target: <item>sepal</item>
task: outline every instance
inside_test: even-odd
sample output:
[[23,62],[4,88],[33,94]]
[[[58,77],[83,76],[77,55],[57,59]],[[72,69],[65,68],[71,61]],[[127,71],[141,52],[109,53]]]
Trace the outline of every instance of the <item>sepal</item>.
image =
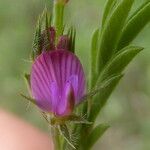
[[84,118],[84,117],[73,114],[72,115],[61,117],[55,117],[51,119],[51,125],[56,125],[54,126],[58,125],[62,125],[66,123],[70,122],[78,124],[92,124],[92,122],[90,122]]
[[50,49],[50,45],[51,41],[50,43],[51,37],[50,33],[51,21],[51,14],[47,11],[46,7],[43,11],[43,13],[39,16],[36,27],[35,26],[35,31],[33,43],[31,55],[31,58],[34,60],[37,56],[41,54],[43,49],[48,50],[46,49]]
[[75,51],[75,47],[76,33],[76,29],[74,27],[70,27],[67,34],[69,38],[69,50],[74,53]]
[[36,105],[37,105],[36,102],[36,100],[30,97],[23,95],[25,94],[20,93],[21,96],[30,102]]
[[29,89],[30,89],[31,86],[30,81],[30,74],[25,73],[24,76],[24,78],[26,82]]
[[63,137],[67,142],[73,149],[76,149],[75,144],[74,142],[76,142],[72,139],[74,138],[70,135],[72,134],[70,133],[68,128],[66,124],[62,124],[64,125],[59,125],[58,130],[59,128],[59,131]]
[[37,56],[41,54],[42,47],[41,46],[41,42],[42,28],[41,20],[41,16],[39,16],[35,29],[34,40],[33,41],[31,55],[32,60],[34,60]]

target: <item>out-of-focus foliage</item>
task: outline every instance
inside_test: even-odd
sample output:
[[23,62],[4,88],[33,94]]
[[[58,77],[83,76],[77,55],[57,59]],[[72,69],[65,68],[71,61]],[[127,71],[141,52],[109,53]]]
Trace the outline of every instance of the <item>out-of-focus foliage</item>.
[[[150,47],[149,43],[150,29],[150,25],[149,23],[133,42],[136,45],[145,47],[145,49],[132,63],[128,69],[126,76],[122,81],[116,91],[111,97],[108,103],[101,113],[99,122],[108,122],[111,126],[111,127],[100,141],[100,146],[97,144],[95,148],[109,150],[149,150],[150,146],[149,142],[150,136],[150,74]],[[34,105],[29,106],[24,99],[19,96],[19,92],[27,92],[26,87],[23,81],[23,76],[24,72],[28,72],[30,64],[29,55],[31,49],[33,37],[34,27],[38,16],[42,11],[45,6],[45,3],[50,4],[47,0],[12,0],[0,0],[0,106],[8,109],[14,112],[43,129],[46,130],[47,126],[40,114],[33,106]],[[76,45],[77,52],[79,55],[85,67],[89,64],[89,55],[90,41],[92,36],[91,34],[96,27],[100,24],[99,20],[102,15],[105,0],[78,0],[70,1],[69,5],[66,11],[66,16],[67,24],[72,24],[77,28]],[[134,9],[141,4],[141,0],[135,0]],[[86,51],[87,54],[85,58]]]

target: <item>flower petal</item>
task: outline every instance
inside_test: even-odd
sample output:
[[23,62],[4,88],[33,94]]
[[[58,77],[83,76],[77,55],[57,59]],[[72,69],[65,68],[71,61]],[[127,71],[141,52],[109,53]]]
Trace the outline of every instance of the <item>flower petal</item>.
[[[60,114],[66,112],[67,107],[68,103],[67,98],[66,96],[65,98],[66,90],[68,90],[67,85],[72,87],[72,90],[70,90],[74,93],[75,99],[75,104],[79,104],[80,98],[84,95],[85,87],[85,77],[84,73],[83,68],[78,58],[72,53],[66,50],[54,50],[56,51],[43,52],[35,61],[32,66],[31,79],[31,84],[32,94],[33,96],[37,101],[38,106],[46,111],[52,112],[56,114],[58,110],[61,110]],[[63,106],[61,105],[66,104]]]
[[57,115],[62,116],[70,115],[72,112],[74,108],[75,103],[75,99],[74,90],[72,84],[69,82],[67,82],[64,88],[63,95],[59,102],[57,106]]

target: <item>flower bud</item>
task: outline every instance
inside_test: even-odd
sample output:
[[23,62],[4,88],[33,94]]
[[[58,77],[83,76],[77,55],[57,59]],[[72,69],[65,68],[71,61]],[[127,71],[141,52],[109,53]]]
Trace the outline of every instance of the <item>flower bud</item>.
[[69,37],[67,35],[63,35],[62,37],[61,35],[58,41],[57,49],[60,49],[69,50],[70,42]]

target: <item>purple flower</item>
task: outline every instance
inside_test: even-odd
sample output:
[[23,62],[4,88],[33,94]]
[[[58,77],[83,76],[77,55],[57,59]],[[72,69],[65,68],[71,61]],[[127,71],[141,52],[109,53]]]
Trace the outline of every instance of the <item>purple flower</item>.
[[57,116],[63,116],[70,115],[72,112],[75,106],[80,103],[81,99],[81,98],[84,94],[85,90],[85,77],[84,73],[83,68],[78,58],[71,52],[67,50],[63,49],[56,49],[52,51],[46,51],[42,52],[42,54],[37,57],[32,66],[31,77],[31,85],[32,95],[34,99],[35,99],[37,104],[43,111],[50,112]]

